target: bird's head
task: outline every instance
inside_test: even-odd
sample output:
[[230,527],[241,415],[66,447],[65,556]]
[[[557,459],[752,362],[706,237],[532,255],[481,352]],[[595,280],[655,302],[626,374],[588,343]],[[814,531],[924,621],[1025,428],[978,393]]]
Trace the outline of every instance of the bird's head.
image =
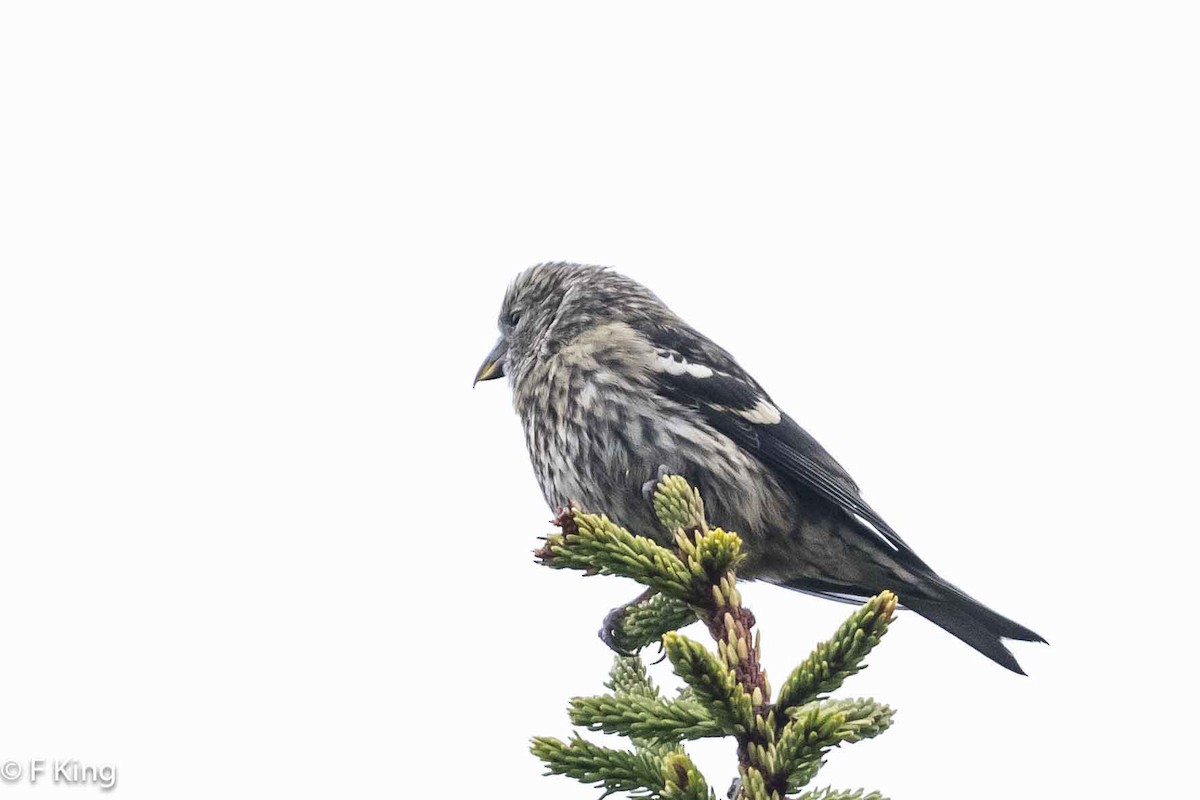
[[500,338],[476,374],[475,383],[506,376],[515,387],[530,369],[594,326],[615,321],[625,321],[636,326],[637,322],[670,313],[650,291],[634,281],[603,267],[558,262],[538,264],[521,272],[507,289],[498,320]]

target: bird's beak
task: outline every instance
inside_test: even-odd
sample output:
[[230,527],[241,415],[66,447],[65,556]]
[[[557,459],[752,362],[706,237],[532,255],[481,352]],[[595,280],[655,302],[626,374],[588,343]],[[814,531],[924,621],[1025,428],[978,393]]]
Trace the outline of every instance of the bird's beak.
[[505,376],[504,363],[508,348],[507,343],[502,337],[485,359],[474,379],[473,386],[479,382],[496,379]]

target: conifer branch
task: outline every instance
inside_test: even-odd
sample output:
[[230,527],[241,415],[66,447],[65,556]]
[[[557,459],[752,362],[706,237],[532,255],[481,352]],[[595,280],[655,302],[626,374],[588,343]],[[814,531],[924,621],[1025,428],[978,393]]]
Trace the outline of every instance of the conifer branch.
[[572,530],[547,537],[545,545],[536,552],[540,562],[553,568],[582,570],[590,574],[613,575],[630,578],[668,596],[682,599],[690,596],[691,576],[686,566],[674,553],[645,537],[635,536],[602,515],[574,513]]
[[712,717],[724,734],[746,733],[753,724],[753,712],[751,699],[737,682],[736,675],[702,645],[676,633],[668,633],[663,638],[663,646],[676,674],[686,683],[699,703],[710,711]]
[[[609,678],[604,685],[617,697],[628,696],[656,699],[661,698],[661,693],[649,676],[642,658],[617,655],[614,659]],[[653,755],[664,756],[679,749],[676,742],[652,738],[642,738],[631,734],[630,738],[637,752],[645,752]],[[680,692],[675,699],[679,701],[695,701],[690,692]]]
[[897,606],[897,597],[887,590],[871,599],[842,624],[831,639],[819,644],[814,650],[791,674],[781,688],[775,705],[783,713],[839,688],[846,678],[862,670],[861,663],[886,632]]
[[826,788],[805,792],[797,800],[886,800],[879,792],[871,792],[864,795],[864,790],[845,791],[834,790],[826,786]]
[[[546,566],[632,578],[655,592],[618,612],[611,642],[635,650],[658,639],[685,688],[675,700],[664,699],[638,657],[617,657],[606,685],[612,694],[572,699],[569,710],[572,722],[582,728],[630,737],[635,750],[609,750],[576,737],[567,745],[555,739],[535,738],[532,749],[551,772],[645,799],[715,797],[678,742],[727,734],[737,740],[740,800],[781,800],[813,780],[830,748],[876,736],[891,724],[893,710],[870,699],[836,700],[821,699],[863,668],[863,660],[884,635],[896,607],[896,596],[886,591],[868,601],[791,673],[773,704],[753,615],[742,603],[734,572],[743,555],[738,535],[708,525],[700,495],[679,476],[663,476],[651,498],[662,527],[673,535],[674,549],[629,532],[602,515],[565,511],[556,521],[563,532],[549,537],[536,556]],[[674,631],[698,618],[716,641],[716,653]],[[799,800],[882,800],[878,794],[824,790],[805,793]]]
[[822,705],[827,709],[843,716],[843,721],[836,735],[838,742],[855,742],[875,737],[890,727],[895,711],[891,708],[870,698],[849,699],[825,701]]
[[568,744],[551,737],[535,737],[530,751],[547,765],[548,774],[566,775],[584,783],[599,784],[609,793],[618,791],[651,793],[636,796],[657,797],[665,787],[663,759],[649,754],[604,748],[576,736]]
[[697,530],[706,533],[708,528],[702,499],[699,492],[688,484],[682,476],[674,475],[662,475],[659,480],[652,497],[652,504],[657,518],[665,529],[672,532]]
[[637,657],[621,656],[617,655],[614,659],[608,679],[605,683],[605,687],[617,694],[630,694],[658,698],[661,694],[658,688],[650,677],[643,661]]
[[657,593],[647,599],[624,607],[619,627],[613,632],[614,645],[623,652],[637,652],[645,647],[660,642],[663,634],[685,627],[697,620],[695,613],[683,600]]
[[812,703],[790,712],[792,720],[783,726],[777,748],[777,758],[780,763],[792,765],[788,772],[788,791],[794,791],[810,781],[826,751],[845,742],[855,742],[878,735],[890,726],[893,710],[870,699],[838,700]]
[[709,789],[705,780],[687,755],[682,752],[674,752],[663,759],[664,788],[661,795],[664,800],[715,800],[714,795]]
[[622,694],[574,698],[570,701],[569,715],[573,724],[592,730],[663,742],[672,742],[724,735],[727,731],[699,702],[686,700],[667,701],[642,695]]

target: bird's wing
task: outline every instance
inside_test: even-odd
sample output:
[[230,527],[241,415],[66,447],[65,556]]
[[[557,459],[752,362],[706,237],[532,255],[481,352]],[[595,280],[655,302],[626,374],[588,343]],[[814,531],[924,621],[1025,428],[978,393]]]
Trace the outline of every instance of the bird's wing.
[[657,328],[650,337],[655,347],[655,359],[650,371],[653,382],[660,393],[683,405],[694,408],[715,428],[782,475],[863,522],[904,562],[925,567],[924,563],[904,541],[861,497],[857,486],[845,470],[817,441],[777,407],[763,389],[723,350],[697,332],[681,327]]

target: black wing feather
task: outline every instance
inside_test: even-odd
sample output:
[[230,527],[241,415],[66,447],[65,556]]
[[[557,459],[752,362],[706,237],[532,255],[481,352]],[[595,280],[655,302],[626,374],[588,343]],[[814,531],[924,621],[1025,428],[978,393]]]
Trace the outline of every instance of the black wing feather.
[[656,372],[654,376],[662,393],[683,405],[695,408],[715,428],[785,477],[870,526],[903,562],[921,567],[928,567],[904,541],[861,497],[857,486],[845,470],[819,443],[786,414],[782,414],[779,422],[771,424],[752,421],[738,414],[738,410],[751,411],[761,402],[773,404],[766,392],[723,350],[696,332],[663,328],[652,337],[662,356],[713,369],[713,374],[705,378],[688,373]]
[[862,499],[855,484],[846,477],[843,481],[844,471],[838,466],[841,476],[827,468],[828,463],[837,464],[826,451],[785,413],[778,425],[756,425],[767,432],[758,431],[759,453],[762,460],[793,477],[845,511],[855,515],[868,524],[909,563],[928,567],[889,524]]

